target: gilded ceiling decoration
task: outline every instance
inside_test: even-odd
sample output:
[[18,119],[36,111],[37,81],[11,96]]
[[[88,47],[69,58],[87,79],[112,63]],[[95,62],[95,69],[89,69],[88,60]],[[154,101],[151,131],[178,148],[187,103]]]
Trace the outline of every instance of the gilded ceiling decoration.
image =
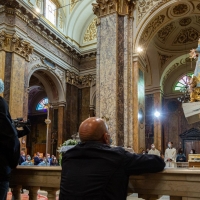
[[199,37],[199,32],[195,29],[192,27],[191,27],[181,30],[175,39],[173,43],[173,45],[182,45],[188,43],[192,43],[198,41]]
[[161,68],[163,68],[164,64],[173,56],[171,55],[165,55],[158,52],[161,63]]
[[175,22],[171,22],[171,23],[162,28],[158,33],[158,37],[161,42],[165,43],[165,42],[168,37],[173,31],[176,27],[175,24]]
[[70,12],[72,12],[74,8],[77,3],[77,0],[70,0]]
[[152,21],[150,22],[145,30],[142,35],[140,39],[140,45],[142,45],[142,46],[149,40],[152,35],[156,30],[163,22],[165,18],[165,15],[161,15],[157,17]]
[[94,18],[88,27],[86,31],[84,36],[83,43],[85,43],[96,40],[97,38],[97,28],[96,26],[97,22],[97,18]]
[[188,26],[190,23],[191,25],[192,19],[188,17],[185,18],[181,19],[179,22],[180,25],[183,26]]
[[137,12],[138,10],[138,16],[137,14],[138,18],[138,23],[142,20],[143,16],[151,9],[158,4],[163,2],[163,0],[139,0],[138,3],[138,7]]
[[180,4],[176,6],[173,8],[173,13],[176,15],[181,15],[187,12],[188,10],[188,6],[185,4]]

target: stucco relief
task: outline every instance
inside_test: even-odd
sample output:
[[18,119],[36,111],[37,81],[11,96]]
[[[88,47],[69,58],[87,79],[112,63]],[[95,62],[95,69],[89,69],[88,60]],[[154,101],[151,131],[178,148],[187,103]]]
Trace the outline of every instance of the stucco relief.
[[75,85],[75,86],[80,88],[89,87],[95,82],[96,84],[96,76],[94,75],[88,74],[90,75],[78,76],[80,75],[73,73],[75,72],[70,72],[68,69],[66,72],[66,82],[70,84]]
[[160,60],[161,64],[161,68],[163,68],[164,64],[173,56],[171,55],[165,55],[158,52],[158,53]]
[[156,30],[159,26],[161,26],[165,19],[165,15],[160,15],[158,16],[148,24],[148,25],[144,31],[140,39],[140,45],[142,45],[146,44],[148,40],[149,40],[152,35]]
[[174,22],[171,22],[171,23],[167,25],[160,30],[157,35],[159,40],[164,43],[165,43],[165,42],[169,36],[173,31],[176,27]]
[[182,19],[179,21],[179,24],[182,26],[188,26],[190,23],[191,25],[192,19],[188,17],[186,17]]
[[192,43],[198,41],[199,37],[199,31],[198,31],[192,27],[188,27],[190,28],[186,28],[180,31],[176,38],[174,39],[173,44],[174,45],[182,45],[188,43]]
[[164,87],[166,81],[172,72],[179,68],[180,66],[186,64],[187,58],[186,59],[184,58],[182,59],[178,62],[172,65],[169,70],[165,73],[165,75],[162,80],[162,86]]
[[23,40],[24,39],[19,37],[15,34],[9,34],[3,31],[0,34],[0,50],[3,50],[9,52],[14,52],[26,59],[24,60],[30,61],[30,56],[33,52],[33,47],[27,42]]
[[85,43],[96,40],[97,38],[97,30],[96,26],[97,22],[97,18],[96,19],[95,17],[89,25],[86,31],[84,36],[83,43]]

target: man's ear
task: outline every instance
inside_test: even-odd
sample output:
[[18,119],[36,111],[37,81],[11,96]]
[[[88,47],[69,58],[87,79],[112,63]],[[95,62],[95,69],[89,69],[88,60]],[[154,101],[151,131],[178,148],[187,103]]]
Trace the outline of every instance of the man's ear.
[[104,133],[103,136],[103,141],[105,144],[109,144],[108,133]]

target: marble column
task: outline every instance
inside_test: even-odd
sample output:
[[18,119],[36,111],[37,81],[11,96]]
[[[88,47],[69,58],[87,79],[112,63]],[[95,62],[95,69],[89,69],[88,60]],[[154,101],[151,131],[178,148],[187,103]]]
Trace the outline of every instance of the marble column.
[[154,112],[158,111],[161,115],[160,117],[154,117],[154,143],[157,149],[162,150],[162,120],[161,122],[162,116],[161,110],[162,104],[162,96],[161,92],[158,92],[153,94],[154,102]]
[[[23,117],[26,121],[28,113],[28,92],[27,94],[28,83],[27,68],[28,68],[27,64],[29,61],[29,57],[31,53],[32,55],[33,47],[29,43],[20,38],[14,33],[9,32],[9,33],[2,31],[0,34],[0,41],[1,45],[0,50],[0,76],[4,81],[4,91],[3,95],[5,99],[8,103],[11,116],[14,119],[19,117]],[[21,147],[23,151],[26,146],[24,143]],[[24,136],[23,141],[27,140]]]
[[64,110],[65,104],[60,104],[58,107],[58,140],[57,145],[60,146],[63,142],[64,124],[64,119],[63,121],[64,117]]
[[99,3],[93,4],[93,9],[94,13],[98,16],[97,39],[97,60],[96,97],[96,116],[106,119],[113,141],[113,145],[126,146],[128,132],[132,131],[128,129],[127,121],[128,109],[128,84],[127,79],[128,71],[130,66],[128,65],[130,56],[132,50],[129,45],[129,37],[131,38],[130,32],[132,25],[131,20],[132,22],[132,11],[134,7],[134,3],[133,0],[130,1],[126,0],[118,2],[113,0],[108,1],[104,0]]

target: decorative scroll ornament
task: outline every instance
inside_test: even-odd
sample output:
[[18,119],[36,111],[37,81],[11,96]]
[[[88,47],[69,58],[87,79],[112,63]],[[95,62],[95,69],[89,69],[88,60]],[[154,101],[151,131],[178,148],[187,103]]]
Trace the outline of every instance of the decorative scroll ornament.
[[160,41],[165,42],[168,37],[173,31],[176,27],[175,28],[175,23],[173,22],[167,25],[158,32],[158,37]]
[[188,6],[185,4],[180,4],[176,6],[173,8],[173,13],[176,15],[181,15],[187,12],[188,10]]
[[175,39],[173,43],[173,45],[180,45],[188,43],[192,43],[198,40],[199,36],[199,32],[195,29],[192,27],[187,28],[185,29],[180,31],[178,35]]
[[97,39],[97,28],[96,26],[97,22],[97,18],[94,18],[93,21],[92,21],[87,29],[85,34],[84,37],[83,43],[89,42]]
[[140,41],[140,45],[142,46],[149,40],[152,35],[157,29],[164,21],[165,17],[165,15],[160,15],[150,22],[144,31],[141,37]]
[[21,38],[14,34],[13,35],[5,33],[3,30],[0,34],[0,50],[3,50],[9,52],[14,52],[18,54],[24,58],[26,59],[24,60],[30,61],[30,56],[33,52],[33,48],[29,43],[25,41]]
[[135,6],[135,1],[137,0],[96,0],[97,3],[93,3],[93,10],[94,14],[100,17],[111,14],[116,12],[120,15],[127,15],[131,16],[134,8]]
[[66,82],[70,84],[74,85],[80,88],[86,87],[90,87],[96,80],[96,77],[95,76],[90,74],[88,75],[80,76],[74,73],[75,72],[70,72],[68,69],[66,72]]
[[70,0],[70,12],[72,12],[77,3],[77,0]]
[[160,58],[161,64],[161,69],[167,61],[173,56],[171,55],[166,55],[159,53],[158,53]]

